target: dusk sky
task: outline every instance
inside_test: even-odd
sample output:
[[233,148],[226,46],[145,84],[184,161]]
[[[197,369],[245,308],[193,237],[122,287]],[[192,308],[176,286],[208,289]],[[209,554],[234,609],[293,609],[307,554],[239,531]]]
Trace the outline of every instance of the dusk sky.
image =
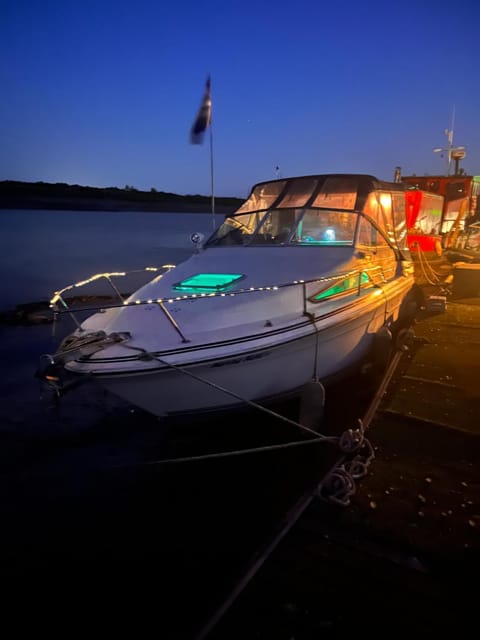
[[445,129],[450,129],[455,108],[454,145],[467,145],[467,156],[462,165],[468,173],[480,174],[480,2],[474,0],[339,1],[305,0],[289,1],[169,0],[125,2],[121,0],[0,0],[0,180],[44,181],[105,187],[127,185],[182,194],[210,194],[210,147],[208,134],[202,146],[189,144],[189,132],[198,109],[208,73],[212,83],[212,125],[215,195],[245,197],[253,183],[283,176],[338,172],[369,173],[390,181],[398,164],[404,174],[445,173],[445,159],[432,149],[448,145]]

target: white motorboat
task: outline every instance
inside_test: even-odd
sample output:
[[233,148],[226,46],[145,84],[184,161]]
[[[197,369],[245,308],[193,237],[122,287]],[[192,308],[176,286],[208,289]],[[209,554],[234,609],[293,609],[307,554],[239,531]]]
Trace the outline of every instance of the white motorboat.
[[[379,332],[392,331],[406,315],[414,284],[413,270],[407,246],[404,185],[376,180],[373,176],[352,174],[326,174],[282,179],[256,184],[245,202],[203,244],[201,236],[193,234],[197,250],[184,262],[157,275],[127,298],[91,314],[64,340],[55,354],[43,357],[43,377],[59,385],[59,370],[94,379],[119,397],[157,416],[237,407],[248,401],[263,401],[299,392],[311,380],[327,381],[365,360]],[[72,313],[65,296],[73,285],[55,294],[51,305],[59,312]]]

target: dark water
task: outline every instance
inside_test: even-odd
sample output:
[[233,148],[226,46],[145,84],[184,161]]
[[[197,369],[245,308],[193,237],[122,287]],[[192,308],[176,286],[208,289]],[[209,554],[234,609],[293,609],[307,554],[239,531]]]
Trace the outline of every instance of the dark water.
[[[32,210],[0,210],[0,312],[17,304],[49,299],[53,291],[100,272],[129,270],[168,263],[177,263],[193,252],[190,236],[194,231],[209,235],[213,227],[211,214],[140,212],[53,211]],[[221,223],[221,216],[216,215],[216,223]]]

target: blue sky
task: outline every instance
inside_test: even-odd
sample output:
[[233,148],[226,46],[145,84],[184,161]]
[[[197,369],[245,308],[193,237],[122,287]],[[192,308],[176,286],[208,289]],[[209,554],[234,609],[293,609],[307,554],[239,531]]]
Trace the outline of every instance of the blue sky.
[[210,194],[210,138],[199,146],[189,144],[189,131],[201,101],[207,74],[212,78],[213,122],[212,126],[215,194],[245,197],[253,183],[275,177],[276,165],[283,176],[336,172],[370,173],[382,179],[392,179],[395,166],[400,165],[404,174],[444,173],[445,161],[432,148],[448,144],[444,130],[450,128],[455,107],[454,145],[467,145],[466,172],[480,174],[480,3],[476,0],[339,1],[305,0],[290,1],[168,0],[127,2],[104,0],[0,0],[0,178],[88,185],[149,188],[183,194]]

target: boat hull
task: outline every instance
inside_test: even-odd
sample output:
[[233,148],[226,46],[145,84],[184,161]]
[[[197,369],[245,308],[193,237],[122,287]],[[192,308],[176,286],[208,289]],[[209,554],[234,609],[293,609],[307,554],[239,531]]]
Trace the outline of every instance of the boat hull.
[[[350,308],[339,311],[338,317],[309,324],[303,330],[286,334],[274,344],[265,347],[265,341],[256,341],[242,352],[229,355],[224,348],[222,353],[200,362],[193,360],[177,365],[172,357],[157,356],[158,368],[137,369],[95,374],[95,379],[109,391],[136,406],[157,416],[203,412],[212,412],[239,407],[249,401],[259,401],[295,394],[314,377],[324,382],[350,371],[367,357],[372,346],[375,334],[385,325],[385,306],[383,297],[379,296],[374,304],[354,305]],[[399,320],[400,308],[410,285],[405,281],[405,288],[397,287],[397,294],[389,300],[389,324]]]

